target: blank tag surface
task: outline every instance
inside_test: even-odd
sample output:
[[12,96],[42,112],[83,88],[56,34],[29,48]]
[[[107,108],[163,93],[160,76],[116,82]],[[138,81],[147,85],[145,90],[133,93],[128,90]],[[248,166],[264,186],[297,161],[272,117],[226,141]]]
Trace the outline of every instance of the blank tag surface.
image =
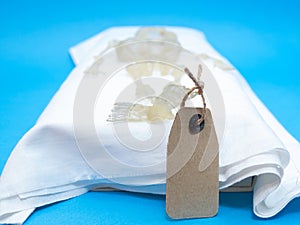
[[205,121],[203,129],[197,133],[191,131],[190,126],[191,118],[197,114],[202,115],[202,109],[198,108],[183,108],[178,111],[176,116],[169,136],[167,154],[167,171],[166,194],[166,209],[168,216],[174,219],[193,218],[211,217],[216,215],[218,210],[219,196],[219,148],[211,113],[208,108],[205,117]]

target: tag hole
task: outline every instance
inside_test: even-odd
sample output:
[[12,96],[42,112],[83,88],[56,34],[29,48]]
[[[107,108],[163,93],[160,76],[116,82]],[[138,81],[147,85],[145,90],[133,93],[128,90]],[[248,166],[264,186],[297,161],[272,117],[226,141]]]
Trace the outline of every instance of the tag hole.
[[196,114],[192,116],[189,122],[189,129],[191,134],[196,134],[200,132],[204,129],[205,121],[202,121],[200,125],[198,122],[198,120],[201,119],[202,115],[200,114]]

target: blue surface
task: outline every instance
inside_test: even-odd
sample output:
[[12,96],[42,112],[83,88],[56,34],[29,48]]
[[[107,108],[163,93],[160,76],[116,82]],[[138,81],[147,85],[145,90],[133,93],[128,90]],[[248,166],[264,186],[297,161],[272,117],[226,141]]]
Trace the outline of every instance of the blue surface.
[[[300,136],[299,118],[300,110],[300,81],[299,77],[300,33],[300,4],[296,1],[193,1],[185,1],[175,2],[159,1],[128,3],[124,1],[115,1],[111,3],[96,1],[15,1],[1,0],[0,5],[0,151],[0,172],[17,141],[34,123],[43,109],[74,66],[68,54],[69,47],[111,26],[130,25],[168,25],[187,26],[204,31],[209,41],[240,70],[258,95],[286,128],[299,140]],[[260,220],[252,214],[252,194],[246,193],[220,194],[220,209],[217,217],[210,219],[190,220],[174,222],[168,219],[165,213],[165,198],[161,196],[117,192],[115,193],[88,193],[80,197],[38,209],[25,224],[178,224],[252,224],[256,223],[271,224],[298,224],[300,217],[300,198],[293,201],[280,213],[270,220]]]

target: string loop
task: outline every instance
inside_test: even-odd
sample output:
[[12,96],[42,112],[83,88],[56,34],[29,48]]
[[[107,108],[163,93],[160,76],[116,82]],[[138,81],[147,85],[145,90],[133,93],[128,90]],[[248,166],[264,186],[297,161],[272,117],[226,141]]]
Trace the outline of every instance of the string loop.
[[199,65],[198,70],[198,78],[197,80],[187,67],[186,69],[185,67],[184,71],[191,79],[194,82],[195,86],[188,91],[183,98],[181,104],[180,103],[180,108],[183,108],[185,105],[185,103],[191,93],[193,93],[196,89],[197,91],[197,93],[201,96],[203,103],[203,112],[201,116],[201,118],[199,118],[197,122],[199,126],[205,119],[206,111],[206,103],[203,91],[204,87],[204,83],[200,81],[200,77],[202,73],[202,67],[203,66]]

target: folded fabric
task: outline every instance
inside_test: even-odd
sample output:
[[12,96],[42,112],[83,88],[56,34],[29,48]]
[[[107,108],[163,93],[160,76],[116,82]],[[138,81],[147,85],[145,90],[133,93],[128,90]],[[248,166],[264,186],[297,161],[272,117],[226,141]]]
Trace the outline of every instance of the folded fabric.
[[[117,27],[105,31],[70,49],[71,56],[77,65],[52,99],[33,128],[26,133],[16,146],[7,162],[0,179],[0,223],[23,223],[26,219],[37,207],[78,196],[96,187],[111,187],[130,191],[165,194],[165,169],[164,164],[154,170],[146,169],[134,174],[121,170],[115,171],[112,165],[102,159],[102,168],[110,168],[113,173],[104,175],[99,173],[87,162],[79,148],[77,137],[74,131],[74,105],[78,89],[85,72],[89,67],[91,62],[109,46],[113,40],[121,41],[134,37],[140,27]],[[289,201],[298,196],[300,192],[299,178],[300,144],[280,124],[256,96],[247,83],[235,68],[211,47],[201,32],[192,29],[176,27],[166,27],[165,29],[172,34],[170,38],[176,36],[179,44],[184,48],[196,54],[209,69],[217,82],[223,97],[225,109],[225,130],[220,145],[220,172],[219,176],[220,188],[225,188],[248,177],[257,175],[257,181],[255,185],[253,201],[253,209],[255,214],[260,217],[271,217],[280,211]],[[129,162],[139,167],[156,164],[165,160],[167,138],[165,137],[155,150],[148,153],[146,158],[139,152],[131,152],[125,155],[120,149],[126,151],[126,147],[121,145],[109,124],[100,124],[97,128],[103,137],[103,143],[112,155],[117,156],[125,162]],[[146,131],[144,122],[133,122],[138,125],[132,127],[132,132],[139,135]],[[92,148],[97,149],[97,144],[89,140],[89,133],[85,133],[85,141]],[[173,121],[164,121],[167,133]],[[79,123],[79,128],[84,131],[85,125]],[[122,133],[123,138],[128,138],[130,134]],[[160,133],[154,134],[159,138]]]

